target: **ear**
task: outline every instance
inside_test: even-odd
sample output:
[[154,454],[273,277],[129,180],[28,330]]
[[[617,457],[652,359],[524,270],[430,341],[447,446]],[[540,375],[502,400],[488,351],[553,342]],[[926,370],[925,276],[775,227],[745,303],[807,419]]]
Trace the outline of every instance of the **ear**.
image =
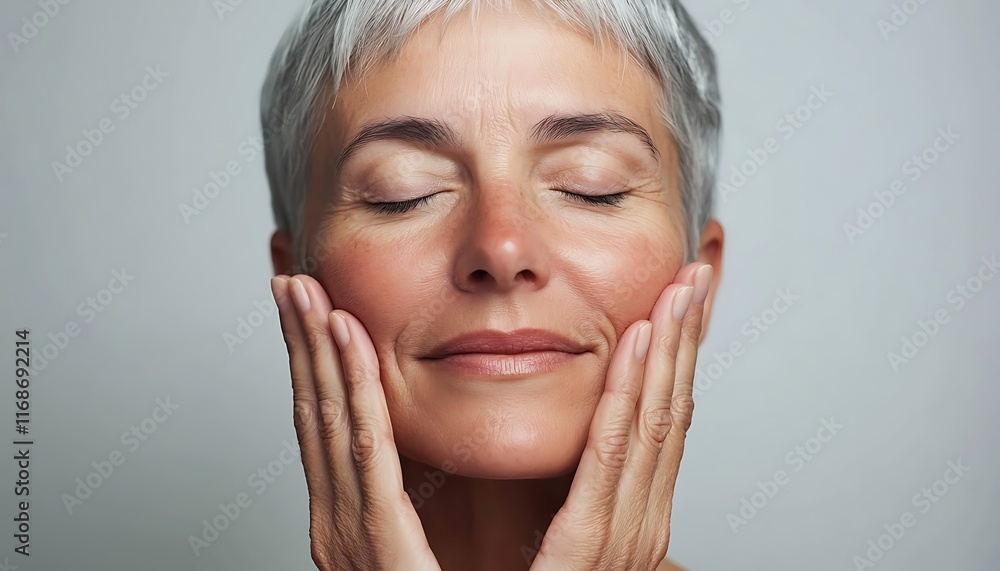
[[716,219],[711,219],[706,223],[701,232],[701,240],[699,250],[698,261],[709,264],[713,267],[712,279],[708,296],[705,303],[700,342],[703,340],[708,330],[715,295],[721,279],[722,273],[724,234],[721,224]]
[[294,261],[294,252],[292,236],[289,232],[278,229],[272,236],[270,242],[270,248],[273,268],[275,275],[282,274],[292,276]]

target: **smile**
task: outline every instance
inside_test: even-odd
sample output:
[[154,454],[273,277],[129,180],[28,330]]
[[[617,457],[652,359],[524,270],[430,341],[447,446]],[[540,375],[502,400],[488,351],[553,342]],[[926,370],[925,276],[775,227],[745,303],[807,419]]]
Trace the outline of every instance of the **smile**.
[[425,358],[431,364],[458,374],[478,376],[507,376],[537,374],[552,371],[564,366],[588,350],[583,345],[555,332],[538,329],[521,329],[510,332],[488,330],[466,333],[453,338],[435,347]]
[[563,351],[547,350],[513,354],[491,353],[458,353],[435,359],[428,360],[434,366],[449,370],[454,373],[477,376],[512,376],[544,373],[553,371],[568,364],[574,359],[582,355],[582,353],[571,353]]

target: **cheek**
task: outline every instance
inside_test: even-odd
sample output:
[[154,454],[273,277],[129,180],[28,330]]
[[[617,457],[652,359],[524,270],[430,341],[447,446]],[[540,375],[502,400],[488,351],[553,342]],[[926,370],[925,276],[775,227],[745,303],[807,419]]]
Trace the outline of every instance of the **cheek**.
[[606,302],[603,310],[613,326],[616,340],[635,321],[649,318],[652,309],[662,292],[673,280],[683,261],[683,256],[680,245],[673,245],[669,239],[664,238],[655,244],[647,239],[637,239],[631,242],[627,250],[616,252],[608,257],[609,263],[603,273],[602,279],[594,286],[601,289],[601,299]]
[[380,355],[406,325],[432,292],[440,289],[440,285],[425,283],[429,261],[420,256],[428,249],[412,241],[380,241],[345,235],[329,236],[328,243],[342,245],[332,249],[317,271],[317,277],[328,293],[334,308],[346,310],[360,320],[365,326]]

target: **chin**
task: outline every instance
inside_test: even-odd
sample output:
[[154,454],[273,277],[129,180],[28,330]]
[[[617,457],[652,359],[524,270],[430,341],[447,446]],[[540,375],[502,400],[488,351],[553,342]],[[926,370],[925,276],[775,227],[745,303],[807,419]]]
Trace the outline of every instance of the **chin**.
[[473,375],[420,363],[397,374],[387,370],[386,396],[398,450],[403,456],[447,472],[467,477],[502,480],[556,478],[575,471],[587,442],[594,413],[603,392],[606,366],[592,353],[574,359],[555,370],[538,373],[503,375]]
[[[497,479],[538,479],[559,477],[575,471],[589,436],[590,421],[596,402],[589,415],[567,411],[562,414],[553,414],[550,406],[547,411],[530,407],[493,417],[496,421],[463,422],[455,415],[441,419],[442,423],[429,434],[421,437],[420,431],[394,426],[398,450],[403,456],[457,475],[474,478]],[[429,419],[425,417],[420,423],[426,425]],[[452,439],[448,435],[460,435]]]

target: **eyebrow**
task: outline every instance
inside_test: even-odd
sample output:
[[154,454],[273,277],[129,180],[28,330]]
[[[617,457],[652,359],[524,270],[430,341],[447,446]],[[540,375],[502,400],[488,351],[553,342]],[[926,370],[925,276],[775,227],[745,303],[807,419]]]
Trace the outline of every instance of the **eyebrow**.
[[406,141],[433,147],[458,146],[458,137],[454,130],[449,126],[437,120],[406,116],[382,121],[370,122],[361,127],[358,133],[348,144],[342,152],[337,162],[337,169],[363,146],[374,141],[385,140],[395,140]]
[[543,142],[563,140],[583,133],[602,132],[619,132],[635,135],[650,151],[654,158],[659,162],[659,152],[647,131],[636,122],[617,112],[606,111],[601,113],[585,114],[553,115],[541,120],[532,128],[531,138],[537,142]]
[[[404,116],[385,120],[370,122],[362,126],[340,154],[336,164],[338,171],[345,162],[363,146],[376,141],[387,140],[407,141],[430,147],[458,147],[460,138],[452,127],[438,120],[408,116]],[[617,132],[635,135],[650,151],[654,158],[659,162],[659,152],[647,131],[636,122],[617,112],[605,111],[600,113],[551,115],[534,124],[530,133],[531,140],[537,143],[560,141],[585,133],[608,132]]]

